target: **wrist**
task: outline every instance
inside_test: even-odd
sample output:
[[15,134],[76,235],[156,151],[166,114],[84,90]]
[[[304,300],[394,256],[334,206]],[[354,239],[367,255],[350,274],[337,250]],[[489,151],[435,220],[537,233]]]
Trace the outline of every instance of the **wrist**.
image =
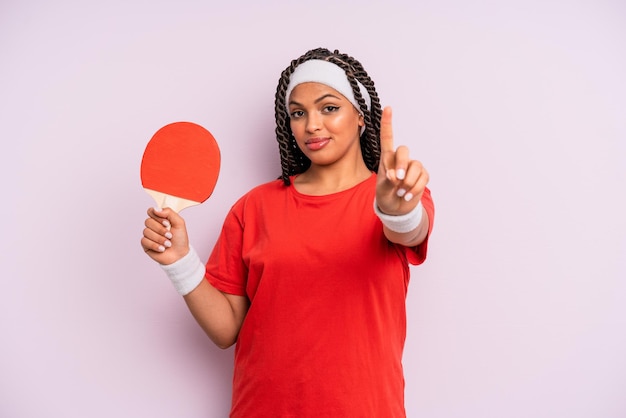
[[385,227],[394,232],[399,233],[407,233],[413,231],[420,225],[423,214],[423,208],[421,200],[415,208],[408,213],[403,215],[389,215],[382,212],[378,206],[376,200],[374,200],[374,211]]
[[189,251],[185,256],[173,263],[168,265],[160,265],[165,272],[179,294],[185,296],[197,287],[205,277],[205,268],[194,248],[190,246]]

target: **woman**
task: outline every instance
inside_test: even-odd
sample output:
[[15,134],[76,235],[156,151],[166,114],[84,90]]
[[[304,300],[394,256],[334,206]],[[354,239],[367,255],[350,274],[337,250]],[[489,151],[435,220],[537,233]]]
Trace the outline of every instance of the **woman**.
[[401,361],[406,331],[405,299],[409,280],[409,264],[423,263],[435,210],[427,186],[428,174],[419,161],[409,159],[409,151],[404,145],[394,150],[390,107],[382,111],[374,85],[360,63],[348,55],[319,48],[310,51],[294,61],[281,75],[275,97],[276,131],[281,156],[282,178],[254,188],[235,203],[226,217],[222,232],[205,266],[190,245],[184,220],[170,209],[149,209],[141,244],[148,255],[162,265],[202,329],[223,349],[236,343],[231,417],[404,417],[404,381]]

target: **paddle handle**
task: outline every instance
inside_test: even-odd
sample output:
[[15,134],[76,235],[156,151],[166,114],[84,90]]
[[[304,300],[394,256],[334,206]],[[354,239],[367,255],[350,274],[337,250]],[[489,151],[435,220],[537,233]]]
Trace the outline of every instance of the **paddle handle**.
[[192,206],[198,205],[202,202],[198,202],[181,198],[156,191],[150,189],[144,188],[144,189],[154,200],[156,204],[159,208],[164,208],[169,207],[177,213],[186,208]]

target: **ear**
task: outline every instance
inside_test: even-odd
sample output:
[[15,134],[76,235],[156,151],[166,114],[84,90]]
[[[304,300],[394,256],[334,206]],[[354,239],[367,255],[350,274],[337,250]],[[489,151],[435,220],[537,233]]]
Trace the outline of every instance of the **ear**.
[[365,126],[364,118],[362,114],[359,113],[358,125],[361,127]]

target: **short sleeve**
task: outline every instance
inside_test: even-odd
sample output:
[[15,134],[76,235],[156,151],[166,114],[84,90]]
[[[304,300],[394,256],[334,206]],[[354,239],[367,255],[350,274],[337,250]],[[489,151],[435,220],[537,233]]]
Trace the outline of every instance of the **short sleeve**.
[[246,296],[246,288],[247,268],[242,258],[243,234],[243,226],[240,217],[237,213],[236,206],[234,206],[227,215],[220,234],[216,243],[206,264],[206,277],[210,284],[219,290],[226,293],[242,296]]

